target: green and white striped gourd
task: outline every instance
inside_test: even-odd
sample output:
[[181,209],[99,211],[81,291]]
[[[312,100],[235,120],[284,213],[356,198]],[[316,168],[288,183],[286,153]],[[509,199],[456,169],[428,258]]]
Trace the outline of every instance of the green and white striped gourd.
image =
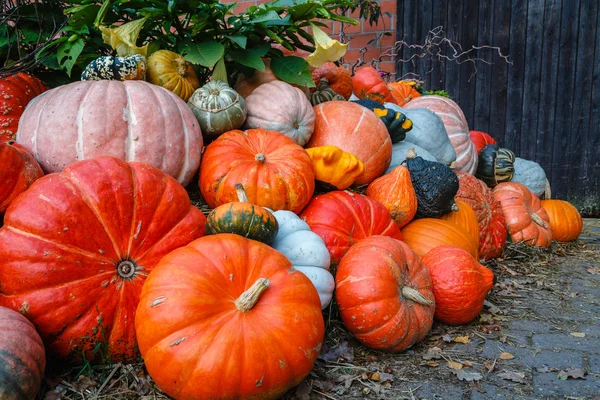
[[104,80],[115,80],[119,81],[132,80],[144,80],[146,76],[147,66],[147,59],[142,55],[138,54],[124,57],[102,56],[94,60],[86,67],[81,76],[81,81]]

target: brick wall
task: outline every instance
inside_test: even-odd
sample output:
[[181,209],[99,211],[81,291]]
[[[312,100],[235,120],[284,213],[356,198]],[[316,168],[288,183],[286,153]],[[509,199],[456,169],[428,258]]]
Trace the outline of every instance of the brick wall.
[[[348,66],[356,62],[361,56],[361,49],[366,48],[364,59],[365,62],[369,63],[374,59],[379,58],[380,54],[387,52],[393,54],[392,49],[396,39],[395,35],[396,29],[396,0],[379,0],[380,6],[383,14],[377,25],[370,26],[368,21],[359,21],[359,25],[355,26],[347,25],[344,30],[350,47],[342,61],[344,65]],[[239,1],[232,12],[242,12],[251,6],[268,2],[267,0],[253,0],[251,1]],[[391,73],[395,72],[394,60],[390,57],[385,57],[378,65],[380,70],[386,71]],[[340,34],[341,26],[339,22],[327,22],[329,28],[324,28],[334,39],[338,39]],[[351,17],[358,19],[358,10],[351,15]],[[382,32],[390,32],[392,36],[382,36]],[[377,38],[379,34],[380,38],[377,43],[369,43]],[[391,17],[384,14],[389,11]]]

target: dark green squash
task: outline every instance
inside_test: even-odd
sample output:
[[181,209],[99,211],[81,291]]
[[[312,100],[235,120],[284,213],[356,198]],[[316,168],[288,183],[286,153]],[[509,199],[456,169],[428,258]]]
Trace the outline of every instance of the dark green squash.
[[206,234],[232,233],[268,244],[271,244],[278,232],[279,228],[277,220],[271,211],[263,207],[249,203],[245,192],[241,184],[234,185],[238,196],[238,202],[231,202],[220,206],[211,211],[207,217],[206,228]]
[[452,211],[457,211],[458,207],[454,200],[459,188],[459,182],[455,173],[446,165],[436,162],[428,161],[416,155],[415,149],[409,149],[405,163],[410,173],[411,181],[417,197],[418,205],[417,212],[415,218],[437,218]]
[[407,118],[405,114],[399,111],[386,107],[380,103],[372,100],[352,100],[356,103],[373,111],[382,121],[385,125],[390,135],[391,140],[393,144],[403,141],[406,137],[406,133],[412,129],[413,125],[411,120]]
[[146,76],[147,64],[146,58],[141,55],[138,54],[124,57],[102,56],[94,60],[86,67],[81,76],[81,81],[102,80],[116,80],[120,81],[131,80],[144,80]]
[[314,92],[311,93],[310,100],[313,106],[320,104],[327,101],[337,100],[341,101],[345,101],[345,98],[336,92],[329,86],[329,82],[326,78],[322,78]]
[[483,147],[479,154],[478,167],[476,173],[476,177],[486,183],[491,189],[500,183],[513,180],[515,156],[511,150],[505,148],[501,148],[495,144],[491,144]]

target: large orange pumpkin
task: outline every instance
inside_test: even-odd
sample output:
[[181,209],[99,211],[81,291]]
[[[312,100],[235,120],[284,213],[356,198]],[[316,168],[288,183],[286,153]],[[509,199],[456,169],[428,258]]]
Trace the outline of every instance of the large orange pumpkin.
[[163,391],[178,399],[275,399],[300,382],[308,375],[320,351],[324,336],[324,323],[318,294],[312,283],[303,273],[296,270],[284,255],[262,243],[231,234],[220,234],[199,239],[167,255],[150,275],[143,289],[135,321],[139,347],[150,375]]
[[336,299],[344,325],[359,341],[368,347],[386,351],[402,351],[423,340],[431,328],[435,306],[431,280],[428,270],[405,243],[386,236],[371,236],[355,244],[341,260],[336,273]]
[[467,252],[454,246],[440,246],[428,252],[421,260],[429,270],[431,276],[436,305],[435,318],[444,324],[453,325],[462,325],[473,321],[482,310],[485,297],[493,287],[494,275],[492,271],[482,265]]
[[355,155],[362,161],[365,167],[365,172],[355,180],[355,184],[368,184],[385,172],[390,164],[392,155],[392,144],[387,128],[381,120],[374,112],[353,102],[337,101],[328,101],[314,107],[315,115],[315,125],[313,134],[306,147],[336,146],[344,151]]
[[421,96],[421,94],[411,85],[402,81],[398,82],[393,82],[387,85],[390,90],[396,104],[401,107],[413,99]]
[[203,235],[206,219],[201,211],[191,205],[187,192],[179,183],[159,170],[146,164],[125,162],[112,157],[99,157],[70,165],[59,174],[51,174],[40,179],[14,201],[5,216],[4,227],[0,229],[0,305],[19,311],[35,325],[48,350],[64,357],[80,359],[83,352],[90,361],[96,345],[104,345],[113,361],[131,361],[139,358],[133,321],[141,289],[147,275],[165,254]]
[[0,214],[4,213],[8,207],[17,196],[23,192],[36,180],[44,175],[42,170],[32,155],[12,140],[6,143],[0,143]]
[[242,184],[250,203],[276,210],[284,209],[299,213],[311,199],[315,185],[315,175],[311,159],[305,150],[290,138],[278,132],[272,132],[261,129],[251,129],[246,131],[235,130],[227,132],[214,141],[206,148],[201,166],[200,181],[200,188],[203,198],[211,208],[227,203],[237,201],[236,183]]
[[470,234],[461,227],[452,222],[431,218],[424,218],[412,221],[402,229],[403,241],[408,244],[417,255],[421,257],[434,248],[445,245],[452,245],[465,250],[476,259],[478,259],[478,244]]
[[583,226],[583,220],[578,210],[571,203],[561,200],[542,200],[541,204],[548,214],[553,239],[558,241],[565,242],[576,240],[581,233]]
[[394,102],[394,99],[390,90],[378,71],[369,66],[360,67],[352,78],[353,84],[353,92],[360,100],[373,100],[383,104],[386,102]]
[[458,207],[458,211],[451,212],[440,217],[442,219],[453,223],[461,227],[472,236],[476,243],[480,244],[479,226],[477,217],[473,209],[465,202],[457,198],[455,201]]
[[531,192],[525,185],[515,182],[505,182],[496,186],[492,192],[495,199],[500,202],[506,225],[513,242],[524,242],[531,245],[541,247],[550,247],[552,238],[552,232],[549,218],[546,210],[542,207],[540,199]]
[[417,198],[412,184],[409,170],[403,166],[398,166],[389,173],[377,179],[370,184],[367,189],[366,195],[378,201],[386,207],[399,228],[401,228],[410,222],[414,217],[417,211]]
[[353,244],[364,238],[374,235],[385,235],[401,240],[402,236],[398,227],[384,206],[370,197],[346,191],[334,191],[315,197],[303,211],[301,216],[314,232],[322,238],[330,253],[332,263],[337,263]]
[[327,79],[328,84],[331,89],[348,100],[352,94],[353,88],[353,82],[349,71],[342,66],[336,66],[333,62],[328,62],[313,70],[312,75],[313,80],[316,85],[320,83],[322,78]]
[[33,98],[47,90],[46,86],[37,78],[26,73],[19,73],[0,80],[0,144],[15,139],[20,118],[24,111],[27,105]]

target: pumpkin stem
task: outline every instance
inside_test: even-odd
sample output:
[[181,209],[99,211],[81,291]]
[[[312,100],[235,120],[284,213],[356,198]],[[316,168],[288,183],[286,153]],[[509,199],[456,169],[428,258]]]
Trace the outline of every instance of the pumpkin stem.
[[249,200],[245,191],[242,184],[240,183],[238,183],[234,186],[235,188],[238,199],[238,201],[243,202],[249,202]]
[[259,278],[249,289],[244,292],[236,299],[235,304],[238,310],[245,313],[251,310],[255,305],[258,301],[263,292],[269,287],[270,281],[266,278]]
[[460,210],[459,206],[455,203],[454,203],[451,208],[452,210],[452,211],[456,212],[460,211]]
[[135,275],[136,271],[136,265],[133,261],[129,260],[121,260],[117,265],[117,273],[120,278],[127,279],[131,278]]
[[453,161],[449,164],[449,168],[453,170],[454,169],[456,168],[456,163],[457,162]]
[[262,153],[260,153],[255,156],[255,160],[260,162],[264,162],[266,159],[265,155]]
[[177,65],[176,70],[179,76],[180,75],[182,77],[186,77],[187,73],[187,62],[183,59],[178,58],[174,60]]
[[532,213],[530,214],[532,219],[536,224],[545,228],[548,228],[548,226],[546,222],[538,215],[536,213]]
[[10,140],[6,143],[11,146],[15,143],[15,140]]
[[413,159],[417,157],[417,154],[415,149],[414,148],[410,148],[407,152],[406,157],[406,159]]
[[427,299],[417,290],[408,286],[403,286],[401,292],[403,296],[409,300],[410,300],[419,304],[429,306],[433,306],[434,304],[433,302]]

